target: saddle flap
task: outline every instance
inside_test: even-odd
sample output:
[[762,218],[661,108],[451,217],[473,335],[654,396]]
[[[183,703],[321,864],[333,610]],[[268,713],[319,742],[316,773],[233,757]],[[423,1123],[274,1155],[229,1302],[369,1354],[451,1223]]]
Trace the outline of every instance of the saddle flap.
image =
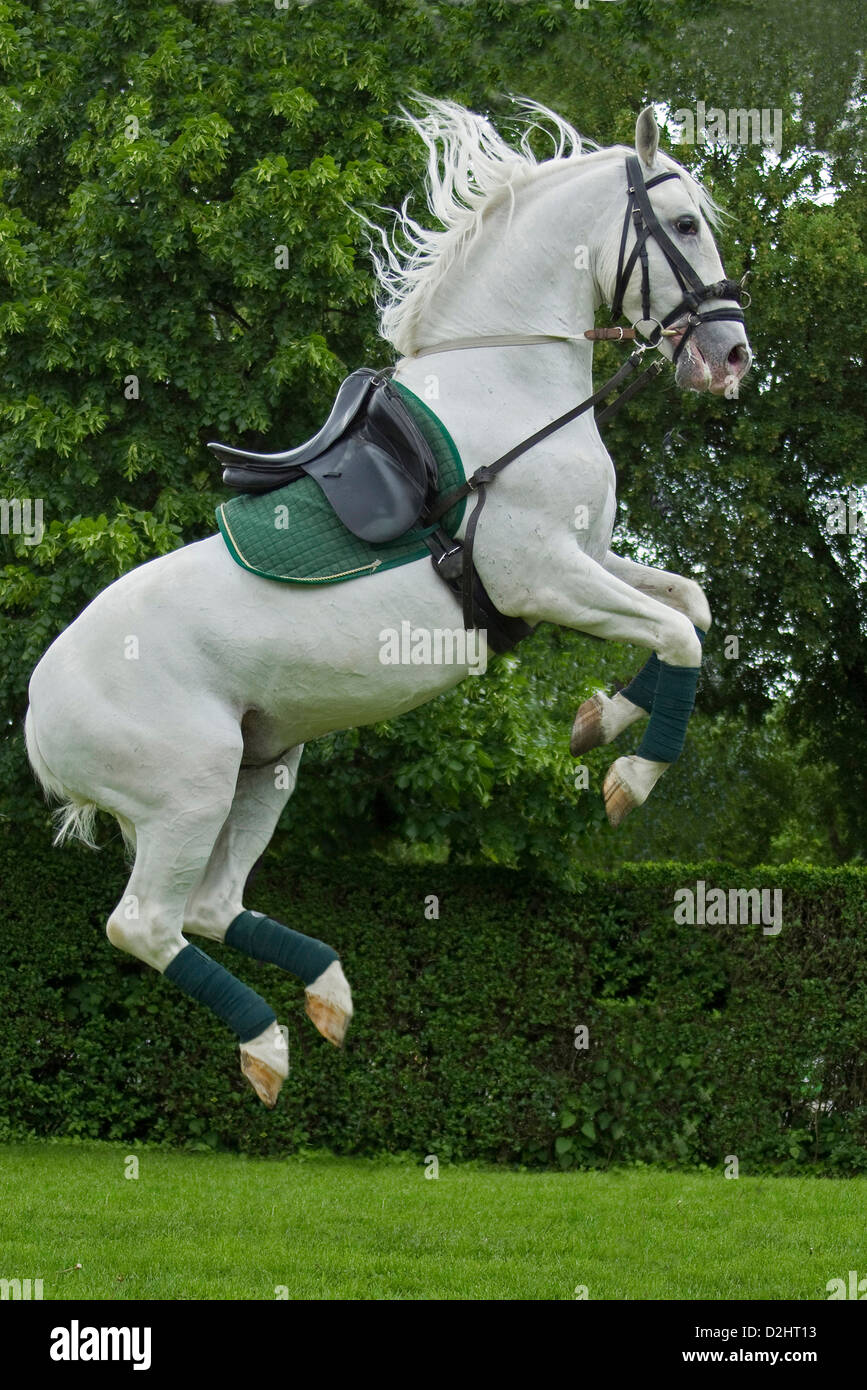
[[389,542],[404,534],[418,522],[430,494],[436,490],[438,470],[434,454],[397,391],[383,380],[369,398],[363,420],[319,458],[304,464],[304,471],[316,480],[342,523],[357,536],[373,543]]
[[394,458],[365,432],[344,438],[317,459],[306,465],[304,471],[316,481],[343,525],[361,539],[374,543],[388,542],[408,532],[417,522],[425,504],[427,491],[396,462]]

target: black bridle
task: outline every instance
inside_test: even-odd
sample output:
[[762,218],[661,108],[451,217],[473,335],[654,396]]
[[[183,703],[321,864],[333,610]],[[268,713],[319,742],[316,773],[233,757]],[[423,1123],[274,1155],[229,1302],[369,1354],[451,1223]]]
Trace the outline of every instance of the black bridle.
[[[656,346],[665,331],[680,318],[687,315],[685,331],[672,354],[675,365],[692,333],[701,323],[724,320],[745,322],[742,307],[699,311],[699,305],[710,299],[733,299],[741,306],[744,293],[741,283],[725,278],[713,284],[703,284],[693,268],[662,226],[651,205],[648,190],[666,181],[679,178],[679,172],[672,170],[645,181],[638,155],[626,157],[628,199],[622,230],[614,295],[611,311],[615,319],[622,314],[624,296],[637,260],[641,262],[642,323],[654,322],[657,326],[647,338],[651,346]],[[650,281],[647,244],[651,237],[655,240],[672,270],[683,296],[678,305],[661,321],[652,318],[650,310]],[[630,221],[634,228],[636,239],[628,258],[625,257]]]

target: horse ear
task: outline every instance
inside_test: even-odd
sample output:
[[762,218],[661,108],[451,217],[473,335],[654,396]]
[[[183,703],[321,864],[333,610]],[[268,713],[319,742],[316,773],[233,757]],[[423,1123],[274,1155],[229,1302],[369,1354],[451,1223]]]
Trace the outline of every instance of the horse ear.
[[635,143],[636,151],[646,167],[651,168],[654,163],[659,144],[659,129],[652,108],[648,106],[642,110],[636,122],[635,135]]

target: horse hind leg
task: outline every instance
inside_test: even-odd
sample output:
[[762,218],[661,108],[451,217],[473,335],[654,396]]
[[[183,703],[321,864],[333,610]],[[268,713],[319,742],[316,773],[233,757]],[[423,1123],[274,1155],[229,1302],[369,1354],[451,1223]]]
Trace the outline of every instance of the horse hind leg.
[[[243,1070],[265,1104],[272,1108],[288,1071],[288,1055],[272,1009],[260,996],[186,940],[182,932],[185,904],[194,885],[200,879],[231,804],[231,781],[222,796],[209,796],[207,805],[163,805],[156,816],[134,818],[136,860],[124,895],[108,920],[107,935],[112,944],[157,970],[189,996],[206,1005],[237,1034],[241,1048]],[[280,1041],[267,1066],[243,1065],[245,1055],[277,1037]]]
[[[327,945],[259,914],[245,909],[243,899],[250,872],[269,844],[284,806],[294,790],[303,747],[297,747],[265,767],[241,768],[231,809],[218,837],[201,879],[189,896],[184,913],[184,930],[231,946],[256,959],[273,963],[301,979],[305,985],[306,1012],[322,1036],[337,1046],[342,1045],[353,1011],[351,992],[336,952]],[[271,1038],[246,1048],[247,1054],[270,1066]]]

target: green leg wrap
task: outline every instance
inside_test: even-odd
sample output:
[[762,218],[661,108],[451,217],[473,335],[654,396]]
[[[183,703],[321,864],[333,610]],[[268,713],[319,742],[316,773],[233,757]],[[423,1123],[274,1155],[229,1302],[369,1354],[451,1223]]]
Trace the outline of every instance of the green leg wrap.
[[689,719],[694,706],[696,689],[701,668],[675,667],[661,661],[651,717],[637,753],[641,758],[669,763],[676,761],[683,749]]
[[185,993],[208,1007],[237,1034],[241,1043],[251,1041],[277,1020],[275,1013],[262,998],[191,943],[179,952],[163,973]]
[[649,713],[652,711],[660,668],[660,661],[654,652],[639,672],[626,687],[619,692],[625,698]]
[[[652,713],[661,664],[654,652],[644,666],[628,685],[619,692],[632,703],[650,713]],[[707,633],[694,625],[699,639],[703,643]]]
[[337,952],[319,940],[294,931],[259,913],[244,910],[231,924],[224,939],[227,944],[258,960],[272,963],[297,976],[308,986],[338,957]]

